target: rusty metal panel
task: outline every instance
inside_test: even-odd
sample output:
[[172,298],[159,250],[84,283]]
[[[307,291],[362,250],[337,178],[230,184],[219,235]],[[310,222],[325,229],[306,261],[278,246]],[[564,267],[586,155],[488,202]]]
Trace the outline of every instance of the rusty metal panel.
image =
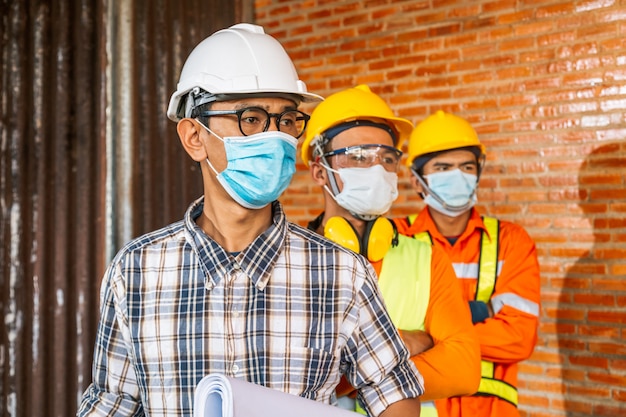
[[103,269],[102,221],[103,135],[99,128],[102,124],[102,84],[99,75],[103,57],[99,45],[101,22],[97,3],[30,1],[4,3],[2,14],[2,105],[1,109],[0,206],[2,210],[0,259],[2,263],[0,283],[3,315],[0,349],[2,415],[70,415],[74,412],[80,376],[90,371],[85,359],[90,357],[95,330],[98,278],[94,279]]
[[[156,0],[151,2],[92,0],[0,0],[0,308],[4,317],[0,322],[0,416],[69,416],[75,414],[77,401],[90,380],[92,353],[97,321],[100,280],[110,256],[107,245],[114,251],[124,242],[118,238],[123,234],[134,236],[181,218],[189,202],[202,193],[199,170],[184,153],[177,139],[174,123],[166,120],[165,111],[183,62],[193,46],[215,30],[252,16],[251,1]],[[120,19],[127,19],[128,36],[111,42]],[[128,150],[129,165],[121,162],[110,146]],[[115,61],[120,55],[117,48],[125,48],[129,66]],[[129,206],[127,217],[121,217],[118,205],[123,203]],[[133,127],[126,130],[117,128],[121,123]],[[121,225],[130,229],[120,235]],[[126,180],[108,182],[108,177]]]

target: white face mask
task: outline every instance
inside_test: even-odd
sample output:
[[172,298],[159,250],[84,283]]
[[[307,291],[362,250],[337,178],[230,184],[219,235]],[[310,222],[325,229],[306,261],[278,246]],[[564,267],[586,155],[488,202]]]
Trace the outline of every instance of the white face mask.
[[447,171],[439,172],[423,176],[428,181],[427,194],[424,201],[428,206],[441,213],[451,217],[456,217],[472,208],[475,204],[477,200],[475,191],[477,186],[477,175],[465,173],[458,169]]
[[380,165],[374,165],[367,168],[342,168],[335,170],[329,167],[325,166],[327,170],[338,174],[343,184],[343,190],[334,196],[327,186],[324,187],[339,205],[358,217],[364,220],[371,220],[385,213],[390,209],[393,202],[398,196],[397,185],[398,178],[396,173],[387,171]]

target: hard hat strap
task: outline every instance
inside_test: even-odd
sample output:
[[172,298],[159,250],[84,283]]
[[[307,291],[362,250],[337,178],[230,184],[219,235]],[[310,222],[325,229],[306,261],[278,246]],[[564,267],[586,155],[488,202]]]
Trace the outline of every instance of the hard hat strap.
[[329,193],[330,193],[333,198],[340,192],[335,176],[337,171],[331,168],[326,158],[322,155],[319,160],[322,167],[327,171],[329,183],[332,191],[327,188],[329,187],[324,186]]

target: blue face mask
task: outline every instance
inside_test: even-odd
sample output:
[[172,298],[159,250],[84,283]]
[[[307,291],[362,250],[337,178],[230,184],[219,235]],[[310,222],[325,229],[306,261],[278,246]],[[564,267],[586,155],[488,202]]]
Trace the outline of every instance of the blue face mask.
[[476,196],[477,176],[472,174],[465,173],[458,169],[448,171],[438,172],[424,176],[428,182],[427,187],[427,194],[424,200],[425,203],[437,211],[451,217],[456,217],[465,212],[475,205],[476,201]]
[[209,166],[215,173],[217,179],[224,189],[237,203],[246,208],[253,209],[260,209],[277,199],[288,186],[295,171],[297,139],[290,135],[279,131],[269,131],[247,136],[222,138],[203,125],[212,134],[224,142],[227,161],[227,167],[219,174],[208,159],[206,160]]

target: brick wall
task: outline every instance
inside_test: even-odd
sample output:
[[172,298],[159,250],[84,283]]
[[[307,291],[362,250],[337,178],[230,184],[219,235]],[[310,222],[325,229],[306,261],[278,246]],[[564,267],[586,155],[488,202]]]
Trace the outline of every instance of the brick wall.
[[[398,114],[417,122],[440,107],[466,118],[474,125],[489,152],[486,170],[480,184],[480,211],[522,224],[537,242],[542,268],[542,315],[539,341],[533,356],[520,367],[520,407],[523,416],[626,416],[626,0],[553,1],[531,0],[456,1],[450,0],[401,1],[255,0],[257,22],[284,44],[311,91],[324,95],[364,82],[388,101]],[[323,199],[302,164],[282,200],[291,219],[302,224],[319,214]],[[402,215],[418,210],[421,202],[411,193],[405,170],[401,171],[401,194],[391,214]]]

